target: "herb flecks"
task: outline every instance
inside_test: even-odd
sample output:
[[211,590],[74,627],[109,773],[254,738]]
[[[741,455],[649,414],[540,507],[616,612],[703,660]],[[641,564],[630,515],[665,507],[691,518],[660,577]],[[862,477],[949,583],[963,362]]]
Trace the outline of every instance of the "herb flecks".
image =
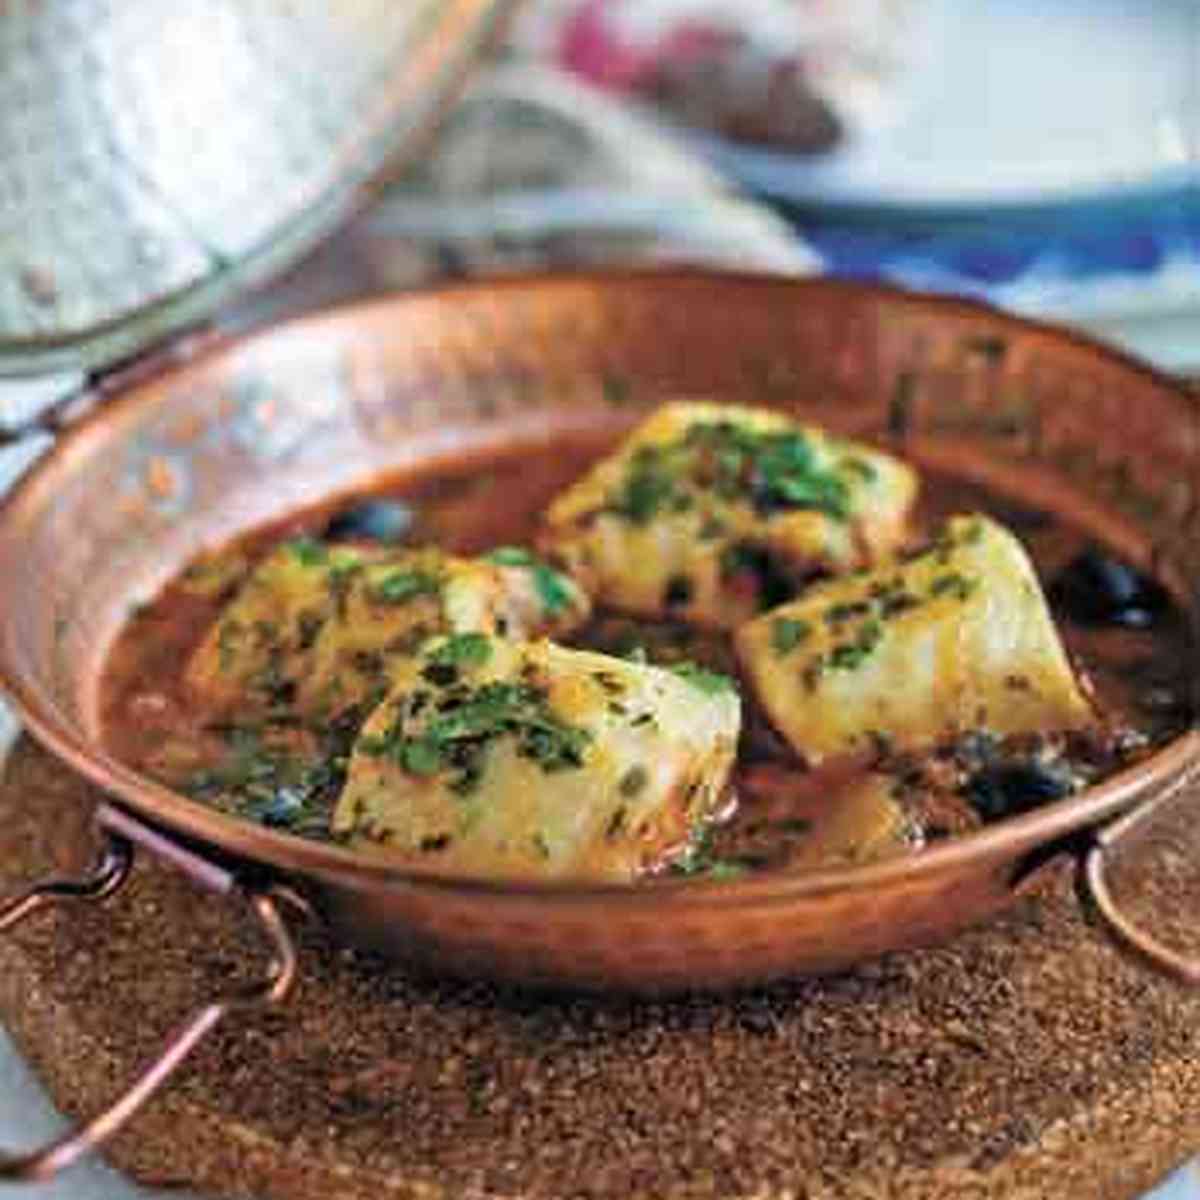
[[372,592],[373,599],[378,603],[389,605],[403,605],[422,595],[436,595],[442,583],[437,576],[425,570],[419,569],[398,569],[384,576],[375,583]]
[[966,600],[977,589],[978,581],[967,577],[959,572],[948,572],[934,578],[930,586],[930,595],[935,598],[947,596],[960,601]]
[[884,631],[882,623],[875,618],[862,622],[853,641],[836,645],[828,654],[828,664],[830,668],[838,670],[855,670],[872,654],[882,640]]
[[[360,737],[359,749],[368,756],[387,759],[411,775],[426,778],[448,773],[446,785],[462,796],[472,793],[482,781],[489,747],[501,737],[515,738],[517,755],[535,762],[546,774],[582,767],[592,736],[590,731],[562,720],[551,710],[545,690],[532,684],[492,681],[475,688],[457,685],[444,692],[436,705],[414,704],[412,695],[397,708],[395,721],[384,732]],[[459,640],[459,646],[476,644]],[[461,640],[478,635],[459,635]]]
[[492,656],[492,641],[487,635],[475,632],[451,634],[430,650],[427,656],[428,662],[433,665],[476,667],[486,664]]
[[771,622],[771,644],[775,655],[782,657],[790,653],[803,643],[811,635],[812,627],[806,620],[778,617]]
[[219,808],[267,826],[315,837],[327,836],[329,809],[344,784],[349,739],[340,725],[329,728],[316,746],[308,748],[287,742],[283,726],[234,725],[221,730],[228,751],[219,763],[193,773],[180,782],[184,792]]
[[671,873],[691,878],[706,878],[716,881],[739,878],[746,873],[747,865],[735,859],[717,857],[713,852],[711,830],[706,829],[701,831],[671,865]]
[[535,565],[538,560],[531,551],[523,547],[507,545],[494,548],[484,556],[485,560],[499,566],[516,567],[527,567]]
[[839,465],[842,470],[856,475],[865,482],[872,483],[878,479],[879,472],[876,466],[867,459],[856,456],[850,456],[841,460]]
[[678,479],[678,469],[667,449],[654,446],[642,446],[636,450],[621,488],[609,503],[612,510],[635,524],[646,525],[653,519],[674,493]]
[[815,510],[843,522],[851,515],[851,488],[844,475],[863,473],[845,469],[848,462],[858,462],[872,470],[863,460],[845,460],[836,466],[822,460],[809,437],[798,429],[756,430],[731,421],[693,422],[681,436],[669,442],[640,445],[632,454],[622,485],[609,501],[608,508],[636,524],[646,524],[664,509],[681,512],[691,509],[697,492],[709,492],[726,501],[748,503],[762,516],[786,510]]
[[517,546],[500,546],[484,556],[486,561],[504,567],[529,569],[534,586],[544,611],[551,616],[564,612],[572,606],[574,596],[569,579],[526,548]]
[[737,689],[733,679],[726,675],[710,670],[690,661],[684,661],[670,665],[668,669],[674,674],[708,696],[716,696],[732,692],[736,693]]
[[303,566],[310,568],[324,566],[329,560],[329,548],[324,544],[310,537],[299,537],[285,544],[295,560]]

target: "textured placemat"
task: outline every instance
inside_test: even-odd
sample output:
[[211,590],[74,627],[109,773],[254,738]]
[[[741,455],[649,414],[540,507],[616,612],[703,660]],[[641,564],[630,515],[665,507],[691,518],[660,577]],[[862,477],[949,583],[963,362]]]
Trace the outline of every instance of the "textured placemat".
[[[315,929],[302,935],[303,982],[282,1011],[218,1032],[171,1089],[113,1146],[112,1159],[144,1182],[185,1184],[216,1194],[291,1198],[380,1197],[795,1198],[887,1197],[1130,1198],[1200,1146],[1200,1001],[1138,971],[1081,921],[1065,875],[1008,917],[938,950],[896,956],[834,980],[802,982],[727,999],[697,997],[655,1003],[501,994],[486,986],[423,982],[371,958],[336,948]],[[263,949],[238,915],[165,870],[143,863],[126,891],[101,908],[44,915],[0,947],[0,1014],[67,1112],[92,1110],[156,1047],[165,1030],[198,998],[262,969]],[[28,742],[21,743],[0,786],[0,860],[6,880],[73,863],[84,850],[89,791]]]

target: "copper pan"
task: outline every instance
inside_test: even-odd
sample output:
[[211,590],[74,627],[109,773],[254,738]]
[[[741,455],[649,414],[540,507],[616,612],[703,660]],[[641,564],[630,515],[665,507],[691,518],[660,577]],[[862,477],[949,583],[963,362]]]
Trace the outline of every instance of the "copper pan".
[[482,284],[364,303],[202,349],[188,361],[143,362],[111,401],[65,436],[0,509],[0,682],[35,736],[108,795],[98,817],[109,847],[92,880],[32,889],[0,911],[0,927],[62,895],[107,895],[126,877],[134,844],[173,860],[210,887],[242,898],[267,929],[277,957],[261,990],[205,1007],[116,1109],[49,1151],[0,1161],[0,1177],[49,1173],[113,1130],[231,1006],[280,999],[296,967],[278,901],[291,898],[316,913],[335,937],[441,970],[531,983],[650,992],[722,987],[836,969],[883,952],[937,941],[1012,904],[1061,853],[1076,853],[1096,908],[1131,946],[1180,978],[1200,983],[1200,971],[1133,927],[1115,909],[1103,883],[1103,854],[1129,826],[1180,793],[1200,758],[1200,733],[1193,731],[1099,787],[901,861],[805,874],[625,887],[509,886],[418,877],[340,849],[235,821],[143,778],[104,753],[98,738],[98,679],[107,651],[131,607],[151,596],[199,550],[302,507],[365,489],[383,472],[484,453],[500,443],[544,446],[571,430],[622,430],[664,397],[685,392],[774,405],[975,477],[1070,517],[1161,578],[1193,614],[1200,599],[1200,408],[1169,379],[1085,341],[977,306],[843,283],[677,273],[561,277]]

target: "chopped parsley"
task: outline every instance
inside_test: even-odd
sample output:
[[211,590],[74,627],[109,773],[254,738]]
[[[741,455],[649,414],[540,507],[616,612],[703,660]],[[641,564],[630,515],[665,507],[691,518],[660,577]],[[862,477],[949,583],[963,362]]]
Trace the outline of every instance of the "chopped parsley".
[[874,464],[862,457],[852,456],[841,460],[839,465],[842,470],[854,473],[866,482],[875,482],[878,477],[878,470]]
[[228,672],[233,668],[240,642],[246,631],[244,625],[235,618],[226,618],[219,626],[217,636],[218,660],[218,667],[221,672]]
[[331,727],[321,740],[323,744],[302,751],[279,740],[282,727],[235,725],[221,730],[228,751],[220,762],[192,773],[181,782],[186,794],[260,824],[318,838],[328,835],[329,810],[344,784],[349,739],[340,727]]
[[474,689],[454,688],[418,726],[401,710],[392,726],[380,734],[362,736],[358,747],[369,756],[388,759],[410,774],[425,777],[452,771],[448,786],[463,796],[475,790],[482,779],[488,746],[505,735],[516,739],[518,754],[535,762],[546,774],[581,767],[592,736],[587,729],[564,722],[549,708],[545,691],[529,684],[493,681]]
[[485,555],[485,560],[500,566],[527,568],[531,570],[535,589],[545,611],[551,615],[563,612],[571,606],[573,595],[568,578],[525,548],[516,546],[501,546]]
[[715,672],[688,661],[673,664],[668,668],[671,672],[692,685],[707,696],[714,696],[737,691],[735,683],[729,676]]
[[824,620],[828,625],[837,626],[853,618],[864,616],[871,612],[872,606],[871,601],[860,601],[856,602],[846,602],[834,604],[824,611]]
[[[777,511],[798,509],[818,511],[840,522],[850,518],[850,487],[837,469],[819,461],[813,445],[801,430],[755,430],[730,421],[694,422],[680,437],[668,442],[641,445],[633,452],[624,478],[617,492],[609,498],[608,508],[636,524],[647,524],[662,510],[687,511],[693,504],[695,491],[709,491],[728,501],[747,501],[763,516]],[[863,460],[849,459],[838,465],[843,468],[851,461],[873,470]]]
[[352,581],[362,570],[362,564],[356,560],[332,565],[326,577],[325,584],[332,601],[337,619],[344,621],[347,616],[347,604]]
[[316,567],[325,565],[329,556],[329,548],[321,542],[309,537],[301,537],[287,543],[287,547],[298,562],[304,567]]
[[711,830],[705,829],[692,840],[679,858],[672,863],[670,869],[673,874],[694,878],[705,877],[712,880],[730,880],[745,875],[747,865],[735,859],[719,858],[713,854]]
[[972,518],[963,531],[961,537],[961,543],[967,545],[974,545],[980,543],[984,536],[984,526],[983,521],[978,518]]
[[444,765],[441,753],[436,746],[422,739],[407,739],[398,744],[396,756],[399,765],[410,774],[424,777],[437,774]]
[[474,632],[451,634],[432,649],[427,656],[429,663],[436,665],[478,667],[488,662],[492,654],[491,640],[487,635]]
[[535,566],[538,560],[532,552],[522,547],[508,545],[495,548],[484,556],[487,561],[500,566],[519,567]]
[[883,636],[883,626],[878,619],[869,619],[861,625],[854,641],[837,645],[829,653],[828,662],[829,668],[841,670],[855,670],[875,650]]
[[958,600],[965,600],[973,593],[977,586],[977,581],[970,579],[958,572],[950,572],[933,578],[930,588],[930,595],[935,598],[946,595]]
[[879,607],[880,615],[886,620],[921,606],[920,597],[906,591],[888,591],[879,598]]
[[657,452],[658,447],[642,446],[634,454],[631,465],[621,488],[611,502],[612,509],[635,524],[644,525],[649,523],[675,492],[676,476],[669,466],[666,454]]
[[427,571],[419,569],[398,569],[378,580],[372,590],[373,597],[377,602],[388,605],[404,605],[420,595],[437,594],[441,581],[434,575]]
[[573,598],[571,589],[565,576],[543,563],[538,563],[533,568],[534,584],[545,611],[552,615],[559,613],[570,607]]
[[813,628],[806,620],[778,617],[771,622],[771,643],[774,653],[778,656],[788,655],[810,636]]

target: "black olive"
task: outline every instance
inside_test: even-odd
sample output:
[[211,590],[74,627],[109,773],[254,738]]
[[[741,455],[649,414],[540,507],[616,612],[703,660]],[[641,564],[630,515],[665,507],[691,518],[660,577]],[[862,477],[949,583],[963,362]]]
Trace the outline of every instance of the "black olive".
[[329,540],[365,540],[386,543],[398,543],[406,537],[413,523],[415,514],[409,506],[397,501],[381,499],[366,499],[341,510],[332,517],[323,533],[323,537]]
[[1048,590],[1051,601],[1071,619],[1083,624],[1112,624],[1135,629],[1144,629],[1155,623],[1169,606],[1169,597],[1162,585],[1129,565],[1094,547],[1074,558],[1052,581]]
[[1074,790],[1073,782],[1065,769],[1033,761],[999,763],[986,767],[972,775],[965,788],[967,798],[984,820],[994,820],[1031,810],[1046,802],[1064,798]]
[[1009,529],[1019,532],[1036,532],[1052,528],[1055,524],[1055,516],[1046,510],[1012,501],[990,499],[988,504],[989,514]]
[[294,789],[287,787],[280,787],[273,796],[259,807],[256,814],[263,824],[272,827],[288,827],[301,815],[304,805],[303,797]]
[[760,611],[765,611],[784,603],[795,595],[795,585],[783,566],[767,548],[751,543],[736,543],[726,549],[722,556],[722,572],[727,576],[745,572],[752,576],[757,586],[757,598]]
[[666,607],[675,607],[689,604],[693,597],[693,585],[691,579],[685,575],[674,575],[667,582],[664,595],[664,603]]

